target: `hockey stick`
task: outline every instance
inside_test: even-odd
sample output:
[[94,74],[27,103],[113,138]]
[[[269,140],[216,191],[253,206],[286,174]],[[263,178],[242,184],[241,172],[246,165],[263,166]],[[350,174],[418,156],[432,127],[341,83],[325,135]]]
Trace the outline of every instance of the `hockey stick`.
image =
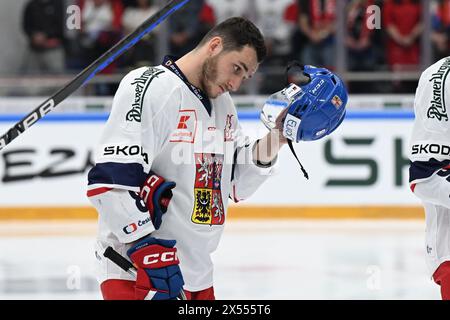
[[7,133],[0,137],[0,151],[7,145],[51,111],[55,109],[57,105],[66,99],[70,95],[89,81],[97,74],[103,70],[126,51],[133,46],[146,35],[173,13],[184,6],[189,0],[172,0],[163,8],[158,12],[149,18],[130,34],[119,42],[95,61],[81,72],[69,83],[55,94],[40,105],[30,113],[8,130]]
[[[137,277],[137,271],[134,265],[128,260],[121,255],[111,247],[109,247],[111,246],[107,247],[103,255],[107,258],[109,259],[123,270],[135,278]],[[182,289],[179,296],[180,300],[187,300],[187,298],[183,290]]]

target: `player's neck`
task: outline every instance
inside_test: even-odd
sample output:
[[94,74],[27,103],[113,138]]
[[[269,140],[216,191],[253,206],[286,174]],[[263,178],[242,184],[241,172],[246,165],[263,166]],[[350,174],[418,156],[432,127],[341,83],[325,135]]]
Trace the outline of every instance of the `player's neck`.
[[194,50],[188,53],[176,61],[177,66],[183,73],[189,82],[193,85],[203,90],[200,79],[202,67],[203,67],[203,62],[202,64],[203,59],[201,59],[200,54]]

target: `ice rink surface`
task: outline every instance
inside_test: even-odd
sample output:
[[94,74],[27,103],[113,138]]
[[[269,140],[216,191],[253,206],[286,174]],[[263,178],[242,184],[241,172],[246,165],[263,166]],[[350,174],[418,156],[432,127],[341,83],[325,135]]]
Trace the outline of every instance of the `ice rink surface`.
[[[412,220],[228,220],[220,245],[213,257],[215,264],[215,290],[217,299],[276,299],[299,300],[308,299],[440,299],[439,287],[431,281],[425,262],[424,233],[425,225],[423,221]],[[94,221],[81,222],[22,221],[0,223],[0,299],[101,299],[95,276],[93,245],[95,241],[96,225]]]

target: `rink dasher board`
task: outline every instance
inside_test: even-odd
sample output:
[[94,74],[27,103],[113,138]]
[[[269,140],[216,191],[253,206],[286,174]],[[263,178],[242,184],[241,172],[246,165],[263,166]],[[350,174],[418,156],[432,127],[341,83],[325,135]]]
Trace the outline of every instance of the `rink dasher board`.
[[[311,177],[308,181],[304,179],[298,165],[287,148],[281,150],[278,160],[278,173],[264,184],[251,198],[243,203],[249,206],[330,207],[388,206],[393,207],[419,207],[420,203],[408,189],[408,144],[413,122],[413,114],[409,112],[350,112],[342,125],[330,136],[319,141],[298,143],[295,147],[302,162]],[[93,162],[93,153],[108,115],[103,114],[62,114],[50,115],[31,129],[0,153],[0,208],[27,207],[31,208],[48,207],[76,208],[90,206],[86,195],[87,173]],[[250,136],[256,138],[262,137],[267,131],[258,119],[258,114],[254,112],[239,113],[243,130]],[[0,131],[6,131],[19,117],[12,115],[0,117]]]

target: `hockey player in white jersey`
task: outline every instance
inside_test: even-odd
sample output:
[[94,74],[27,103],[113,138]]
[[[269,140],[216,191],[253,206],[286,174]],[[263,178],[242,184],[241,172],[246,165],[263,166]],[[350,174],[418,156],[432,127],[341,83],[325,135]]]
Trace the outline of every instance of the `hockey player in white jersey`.
[[448,76],[450,72],[450,56],[439,61],[424,71],[419,80],[414,103],[415,115],[415,120],[410,143],[410,187],[414,194],[422,200],[426,217],[426,237],[425,250],[430,274],[436,283],[440,285],[442,299],[450,300],[450,124],[449,120],[450,82]]
[[[228,199],[238,202],[249,197],[275,171],[277,153],[287,141],[286,136],[293,140],[320,138],[335,129],[343,120],[342,100],[334,95],[335,87],[343,87],[329,72],[321,69],[320,82],[313,80],[312,95],[302,95],[310,100],[300,105],[294,105],[280,114],[268,134],[257,141],[251,141],[241,132],[235,107],[228,92],[238,90],[242,82],[253,75],[266,54],[263,37],[254,24],[244,18],[230,18],[212,29],[193,51],[180,58],[166,57],[162,65],[134,70],[122,80],[114,98],[112,110],[95,155],[96,164],[88,176],[88,197],[99,213],[98,242],[96,254],[100,268],[99,279],[104,299],[175,299],[183,289],[188,299],[214,299],[213,278],[213,267],[210,255],[217,247],[227,216]],[[109,246],[130,259],[138,269],[136,280],[103,256],[104,249]],[[296,117],[311,112],[320,116],[312,117],[311,123],[320,118],[320,126],[305,131]],[[327,114],[321,109],[322,105],[332,106]],[[289,126],[284,119],[286,112],[290,115]],[[330,121],[329,117],[338,113],[339,117]]]

